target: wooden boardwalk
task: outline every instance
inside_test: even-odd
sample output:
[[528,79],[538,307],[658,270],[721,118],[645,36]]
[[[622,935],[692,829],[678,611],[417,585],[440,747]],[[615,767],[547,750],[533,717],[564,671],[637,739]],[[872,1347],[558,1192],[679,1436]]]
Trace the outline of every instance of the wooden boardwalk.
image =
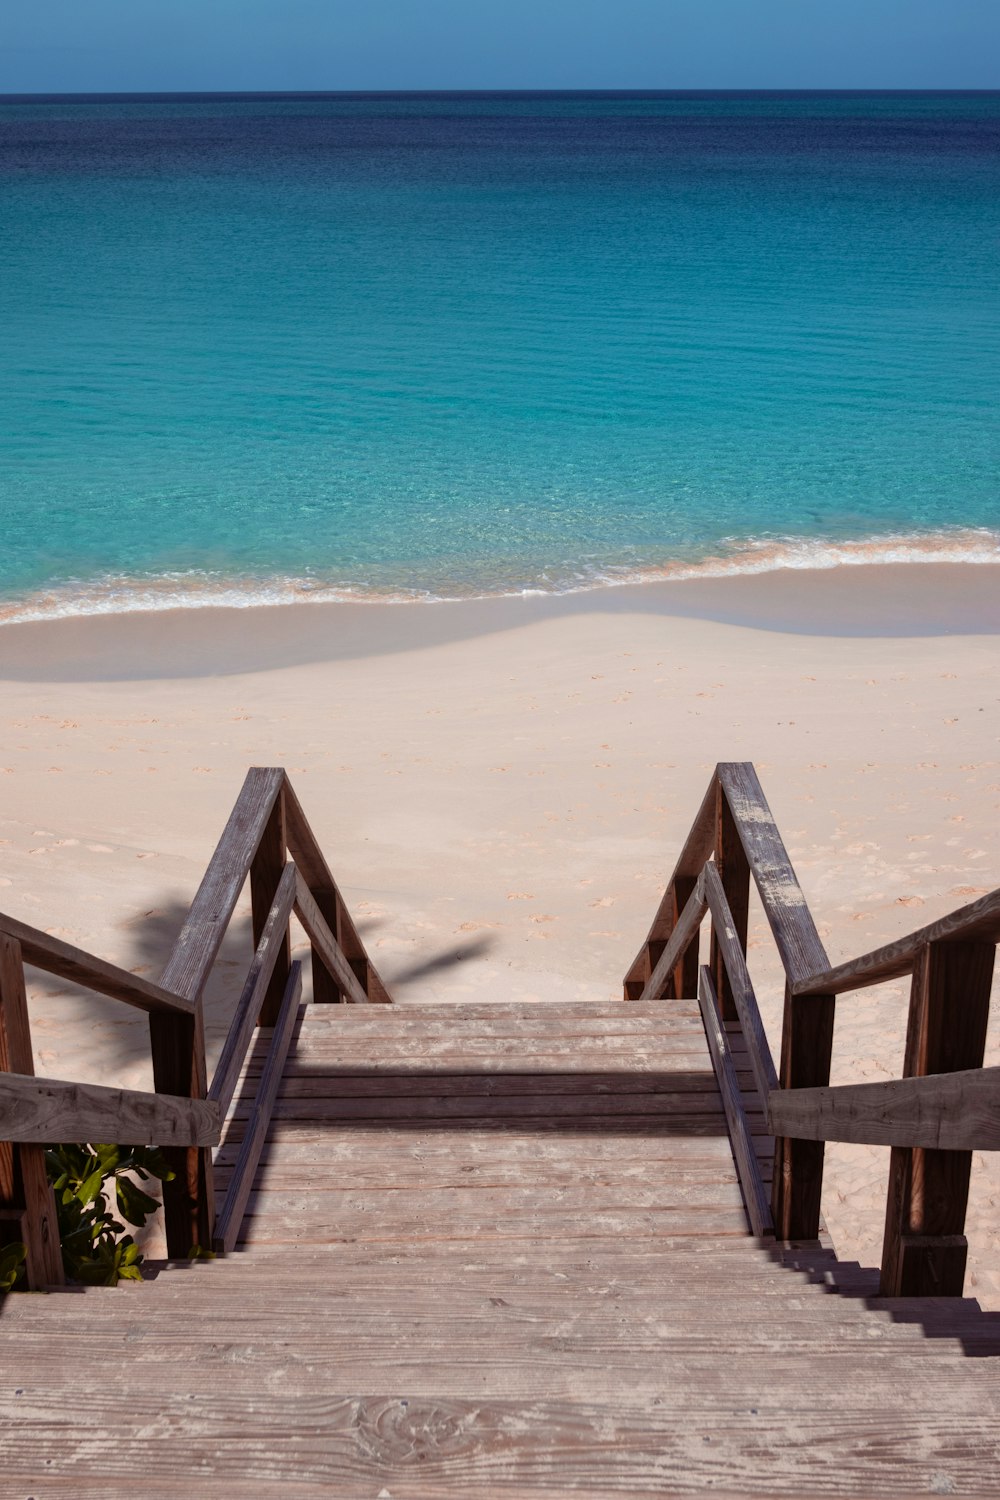
[[[588,1494],[836,1496],[1000,1495],[1000,1333],[1000,1321],[962,1298],[878,1301],[878,1275],[839,1263],[817,1243],[783,1251],[751,1237],[697,1000],[632,1004],[306,1006],[293,1041],[235,1253],[210,1263],[165,1267],[140,1287],[7,1297],[1,1313],[0,1496],[358,1497],[411,1500]],[[214,1167],[221,1199],[234,1168],[269,1034],[263,1029],[242,1077]],[[772,1143],[738,1040],[733,1055],[765,1176]]]

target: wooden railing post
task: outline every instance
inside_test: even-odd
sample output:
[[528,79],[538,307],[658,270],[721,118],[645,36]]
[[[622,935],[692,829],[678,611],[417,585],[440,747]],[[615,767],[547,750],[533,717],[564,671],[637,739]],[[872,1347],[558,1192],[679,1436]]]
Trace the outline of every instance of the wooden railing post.
[[[819,1236],[825,1144],[817,1141],[777,1137],[775,1143],[772,1194],[772,1211],[776,1238],[783,1240],[812,1240]],[[835,996],[819,994],[794,996],[786,984],[779,1081],[782,1088],[819,1087],[829,1085],[835,1015]]]
[[[715,850],[715,859],[732,919],[735,935],[745,956],[747,943],[750,878],[750,867],[738,826],[729,803],[722,780],[717,783]],[[715,990],[720,1003],[721,1016],[724,1021],[736,1021],[738,1017],[731,984],[721,952],[713,920],[710,958],[710,964]]]
[[[200,1147],[163,1147],[163,1155],[176,1176],[161,1185],[168,1256],[177,1259],[187,1259],[196,1245],[205,1250],[212,1248],[214,1233],[214,1187],[211,1149]],[[198,1099],[206,1098],[207,1086],[203,1022],[200,1001],[196,1013],[189,1015],[166,1012],[152,1012],[149,1017],[154,1086],[156,1092]]]
[[[26,1273],[28,1288],[36,1291],[65,1281],[54,1196],[48,1181],[43,1144],[0,1142],[0,1244],[21,1241],[27,1246]],[[33,1076],[34,1071],[21,946],[16,940],[0,932],[0,1071]]]
[[[700,928],[698,928],[673,973],[669,998],[695,998],[699,993]],[[674,881],[672,889],[673,921],[675,927],[686,904],[697,884],[697,877],[679,876]]]
[[[287,827],[288,848],[309,892],[369,1002],[389,1003],[391,998],[369,957],[343,901],[334,879],[292,787],[286,778],[282,787]],[[320,951],[313,945],[313,1000],[319,1002],[338,1002],[346,997],[328,970]]]
[[[968,1248],[964,1234],[972,1151],[892,1147],[880,1289],[882,1296],[962,1296]],[[984,1058],[995,950],[993,943],[935,941],[922,946],[913,970],[904,1067],[905,1078],[981,1067]]]
[[[286,829],[284,795],[283,788],[276,798],[250,866],[250,880],[254,947],[259,943],[286,863]],[[291,946],[289,928],[286,920],[283,943],[261,1007],[259,1025],[273,1026],[279,1014],[291,967]]]
[[[706,862],[714,848],[718,798],[718,777],[714,774],[686,839],[647,936],[624,979],[623,996],[626,1001],[639,1001],[644,995]],[[699,950],[698,935],[696,931],[689,945],[680,956],[665,986],[659,989],[656,998],[696,998],[698,993]]]

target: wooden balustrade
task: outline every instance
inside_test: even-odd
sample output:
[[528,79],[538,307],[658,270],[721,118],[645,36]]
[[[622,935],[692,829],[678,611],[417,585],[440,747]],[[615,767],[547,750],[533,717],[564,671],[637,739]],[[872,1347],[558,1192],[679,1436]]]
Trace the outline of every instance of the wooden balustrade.
[[[300,805],[282,768],[251,768],[157,985],[108,963],[0,913],[0,1245],[17,1239],[27,1244],[27,1284],[34,1288],[60,1284],[63,1274],[54,1202],[45,1171],[44,1146],[72,1140],[159,1145],[176,1175],[162,1186],[168,1255],[186,1259],[194,1246],[229,1251],[236,1242],[299,1010],[302,988],[301,965],[291,961],[290,918],[296,914],[312,945],[313,1000],[386,1003],[390,998],[367,954]],[[148,1012],[154,1093],[34,1078],[24,974],[25,963]],[[243,888],[249,879],[255,951],[210,1086],[206,1074],[203,993]],[[216,1219],[212,1156],[257,1026],[272,1027],[264,1068],[234,1171]]]
[[[962,1295],[967,1251],[964,1229],[972,1151],[1000,1149],[1000,1068],[982,1068],[996,945],[1000,938],[1000,890],[861,958],[831,967],[753,766],[734,762],[718,765],[647,938],[625,979],[626,1000],[656,1000],[698,993],[752,1229],[788,1240],[813,1239],[819,1233],[825,1141],[836,1140],[889,1145],[892,1152],[882,1267],[883,1295]],[[891,1083],[829,1087],[836,994],[907,975],[913,975],[903,1079]],[[780,1066],[775,1069],[746,966],[747,896],[752,877],[786,974]],[[771,1212],[764,1213],[758,1165],[752,1152],[727,1039],[727,1023],[739,1022],[775,1146]],[[709,912],[712,920],[711,960],[693,985],[690,955],[697,952],[698,929]]]

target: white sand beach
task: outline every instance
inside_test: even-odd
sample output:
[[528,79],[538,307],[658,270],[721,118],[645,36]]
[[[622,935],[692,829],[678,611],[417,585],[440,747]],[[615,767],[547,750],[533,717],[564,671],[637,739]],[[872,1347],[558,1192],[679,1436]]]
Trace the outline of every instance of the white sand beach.
[[[445,605],[321,605],[84,618],[0,627],[0,909],[155,978],[250,764],[286,766],[381,973],[398,1002],[612,998],[643,936],[716,761],[754,760],[832,960],[846,959],[924,923],[1000,883],[1000,568],[857,568]],[[141,1085],[149,1080],[144,1016],[40,980],[30,994],[37,1070],[50,1076]],[[881,1241],[887,1150],[830,1147],[823,1208],[838,1251],[874,1263]],[[898,983],[843,998],[838,1008],[834,1082],[899,1076],[906,1014],[906,987]],[[1000,1170],[995,1157],[975,1159],[969,1219],[971,1295],[1000,1308]],[[775,953],[753,907],[750,962],[775,1053],[780,1043],[781,986]],[[210,998],[210,1032],[217,1039],[246,958],[234,950]],[[995,1014],[986,1060],[1000,1062]]]

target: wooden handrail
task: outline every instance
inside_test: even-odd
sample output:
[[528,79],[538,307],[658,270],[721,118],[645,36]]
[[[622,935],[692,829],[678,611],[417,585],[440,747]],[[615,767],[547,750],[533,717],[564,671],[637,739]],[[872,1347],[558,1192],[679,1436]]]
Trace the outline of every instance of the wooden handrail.
[[190,1015],[194,1013],[194,1003],[161,986],[85,952],[6,914],[0,914],[0,931],[19,943],[24,962],[45,972],[150,1013],[165,1012]]
[[[250,768],[157,986],[11,918],[0,916],[0,1213],[15,1218],[28,1237],[28,1285],[41,1287],[60,1280],[61,1268],[52,1195],[46,1177],[42,1146],[71,1138],[159,1145],[175,1176],[162,1184],[168,1255],[186,1258],[193,1245],[229,1250],[236,1241],[301,1001],[301,966],[290,957],[290,917],[296,912],[312,945],[315,1001],[387,1002],[390,998],[367,954],[283,768]],[[25,962],[147,1011],[155,1093],[34,1079],[24,983]],[[246,880],[250,882],[255,952],[209,1089],[207,1084],[202,996]],[[219,1143],[222,1123],[237,1088],[252,1035],[262,1023],[274,1028],[248,1131],[216,1225],[211,1147]]]
[[710,857],[714,845],[717,792],[717,776],[713,777],[681,851],[646,939],[625,976],[624,991],[626,1000],[639,1000],[644,994],[648,983],[688,901],[705,861]]
[[[740,1180],[754,1232],[764,1233],[756,1168],[746,1149],[746,1126],[722,1020],[739,1021],[774,1145],[773,1232],[787,1239],[810,1239],[818,1234],[825,1140],[891,1145],[890,1190],[882,1273],[882,1294],[954,1294],[962,1291],[966,1250],[963,1228],[972,1151],[1000,1149],[1000,1068],[982,1068],[996,945],[1000,940],[1000,889],[863,957],[831,967],[752,764],[719,764],[660,905],[649,937],[625,978],[625,999],[657,1000],[688,993],[700,925],[707,911],[712,916],[712,968],[698,970],[697,994],[729,1124]],[[829,1087],[835,995],[908,973],[913,975],[904,1078],[888,1083]],[[746,964],[746,894],[753,877],[786,975],[781,1074],[777,1075]]]
[[270,1120],[299,1009],[301,994],[301,964],[292,962],[256,1095],[223,1203],[215,1226],[213,1243],[217,1253],[227,1253],[235,1247]]
[[777,1090],[767,1101],[769,1126],[773,1132],[807,1139],[952,1151],[1000,1150],[1000,1067],[993,1066],[872,1083],[812,1089]]
[[641,1002],[663,998],[666,986],[689,944],[699,928],[707,910],[705,894],[705,872],[706,866],[699,876],[694,888],[676,922],[659,958],[656,963],[638,998]]
[[701,879],[734,995],[740,1023],[746,1041],[757,1088],[765,1105],[773,1090],[778,1089],[778,1078],[743,951],[738,942],[719,874],[714,865],[707,863]]
[[284,784],[284,772],[279,769],[251,768],[220,838],[161,977],[161,985],[192,1001],[198,1001],[216,958],[271,812]]
[[747,763],[722,763],[717,770],[719,782],[734,818],[760,898],[790,985],[795,989],[807,976],[828,966],[828,959],[787,852],[753,766]]
[[[367,952],[319,845],[290,783],[286,776],[284,786],[284,802],[288,849],[301,874],[303,883],[308,890],[369,1003],[390,1003],[391,998]],[[323,984],[324,972],[331,972],[324,955],[314,947],[313,981],[315,998],[328,1000],[341,998],[336,991]],[[345,995],[348,987],[342,986]]]
[[208,1091],[208,1099],[215,1101],[224,1114],[228,1109],[236,1089],[242,1067],[287,930],[289,916],[295,900],[297,877],[295,866],[289,863],[285,868],[253,959]]
[[699,974],[699,1003],[704,1023],[709,1050],[717,1077],[729,1128],[734,1158],[752,1231],[758,1237],[773,1236],[774,1230],[773,1219],[742,1101],[741,1092],[726,1033],[720,1018],[720,1005],[709,968],[702,965]]
[[0,1100],[0,1137],[6,1141],[43,1144],[68,1141],[125,1141],[132,1145],[187,1146],[215,1146],[220,1140],[222,1115],[217,1105],[208,1101],[38,1077],[8,1072],[4,1074]]
[[369,998],[350,965],[301,874],[297,872],[294,885],[293,900],[295,914],[310,940],[314,953],[343,992],[346,999],[352,1003],[366,1004]]
[[828,969],[802,977],[792,986],[794,994],[813,991],[838,994],[880,983],[911,973],[920,951],[927,944],[939,941],[983,941],[997,943],[1000,939],[1000,889],[996,889],[969,904],[908,935],[858,958]]

